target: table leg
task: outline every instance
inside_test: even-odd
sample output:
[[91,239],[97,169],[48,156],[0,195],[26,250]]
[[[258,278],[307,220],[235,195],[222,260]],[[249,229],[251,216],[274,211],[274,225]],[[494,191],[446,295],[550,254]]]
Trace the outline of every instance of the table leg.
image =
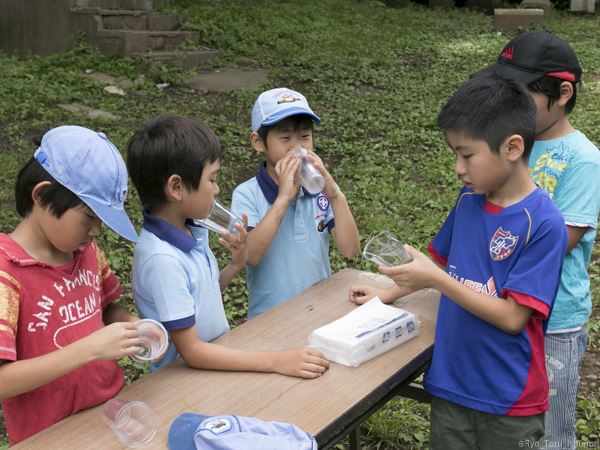
[[349,432],[349,450],[361,450],[361,435],[360,424],[359,424]]

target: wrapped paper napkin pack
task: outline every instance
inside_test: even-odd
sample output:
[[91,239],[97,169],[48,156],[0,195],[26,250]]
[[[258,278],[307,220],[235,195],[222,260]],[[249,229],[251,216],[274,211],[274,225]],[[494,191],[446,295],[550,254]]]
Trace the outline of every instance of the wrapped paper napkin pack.
[[310,334],[308,340],[310,346],[321,351],[328,360],[351,367],[357,367],[363,362],[375,357],[418,335],[420,330],[420,323],[418,316],[405,310],[389,305],[383,304],[378,297],[374,298],[337,320],[315,330]]

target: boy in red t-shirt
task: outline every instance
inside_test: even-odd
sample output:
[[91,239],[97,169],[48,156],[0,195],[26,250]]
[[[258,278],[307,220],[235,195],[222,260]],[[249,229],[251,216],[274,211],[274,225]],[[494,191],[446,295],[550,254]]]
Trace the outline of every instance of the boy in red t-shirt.
[[138,332],[134,322],[137,318],[113,302],[121,293],[120,284],[94,240],[101,233],[102,221],[126,239],[137,240],[137,235],[122,206],[127,192],[127,171],[120,153],[104,134],[76,126],[61,126],[46,132],[33,158],[21,169],[16,182],[16,208],[22,220],[11,234],[0,233],[0,396],[10,443],[15,444],[80,410],[103,403],[117,394],[124,384],[123,373],[115,360],[139,351]]

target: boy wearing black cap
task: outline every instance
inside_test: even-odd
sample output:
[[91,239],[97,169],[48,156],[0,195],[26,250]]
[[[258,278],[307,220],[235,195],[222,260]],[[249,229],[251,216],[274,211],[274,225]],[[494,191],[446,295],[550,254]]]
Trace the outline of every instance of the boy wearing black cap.
[[536,138],[529,161],[529,168],[535,182],[551,196],[565,218],[569,239],[559,290],[550,319],[545,340],[546,363],[550,384],[550,400],[545,422],[545,435],[540,442],[540,448],[576,448],[575,415],[579,378],[578,371],[588,339],[586,325],[592,307],[589,278],[587,268],[590,261],[600,209],[600,153],[595,145],[571,125],[567,115],[575,108],[577,84],[581,82],[582,69],[575,53],[568,43],[549,31],[532,31],[521,34],[506,44],[496,63],[483,70],[482,74],[492,72],[525,84],[537,106]]

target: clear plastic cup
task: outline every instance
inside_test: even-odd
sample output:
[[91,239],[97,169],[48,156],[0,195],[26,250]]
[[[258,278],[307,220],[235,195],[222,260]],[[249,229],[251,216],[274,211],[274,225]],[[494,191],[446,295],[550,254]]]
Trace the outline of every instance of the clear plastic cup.
[[368,241],[363,250],[363,257],[381,266],[396,266],[409,263],[414,259],[406,251],[402,243],[389,231],[382,231]]
[[131,448],[143,447],[149,443],[155,435],[157,430],[157,420],[152,410],[145,403],[138,401],[126,401],[118,399],[111,399],[103,405],[102,413],[102,417],[105,423],[113,430],[120,442]]
[[238,235],[239,233],[234,225],[238,224],[243,225],[243,221],[220,203],[215,200],[208,217],[205,219],[194,219],[194,223],[199,226],[201,226],[221,234],[228,232],[234,235]]
[[302,160],[301,165],[296,176],[299,178],[303,188],[311,194],[316,194],[322,191],[325,185],[325,179],[321,174],[308,159],[308,151],[301,147],[294,151],[296,155],[300,156]]
[[144,362],[151,361],[155,361],[161,358],[167,350],[168,344],[168,334],[163,325],[156,321],[151,319],[142,319],[135,322],[139,333],[139,337],[142,341],[139,352],[131,357],[132,359]]

